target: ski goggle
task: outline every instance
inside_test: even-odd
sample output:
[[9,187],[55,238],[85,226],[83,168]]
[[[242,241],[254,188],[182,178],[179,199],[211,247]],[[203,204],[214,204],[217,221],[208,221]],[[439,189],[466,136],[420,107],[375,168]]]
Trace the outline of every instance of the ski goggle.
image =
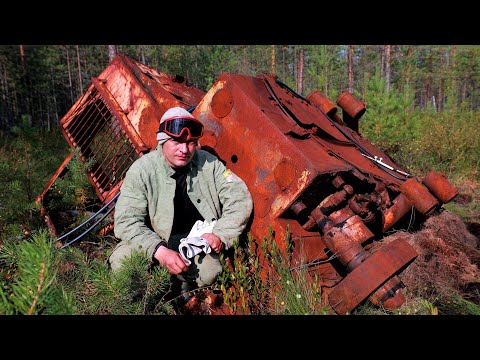
[[180,137],[185,130],[188,133],[191,139],[197,139],[201,137],[203,133],[204,126],[197,120],[192,118],[176,117],[166,119],[162,124],[161,122],[158,132],[163,132],[170,136],[176,137]]

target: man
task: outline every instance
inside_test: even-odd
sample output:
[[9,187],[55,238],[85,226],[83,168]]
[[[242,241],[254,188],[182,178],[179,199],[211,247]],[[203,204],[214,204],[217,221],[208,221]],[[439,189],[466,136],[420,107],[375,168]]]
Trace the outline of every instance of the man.
[[[114,217],[114,234],[120,240],[109,258],[112,271],[118,270],[123,260],[135,250],[142,251],[155,263],[167,268],[169,272],[180,280],[182,293],[187,293],[195,288],[213,284],[222,269],[219,252],[232,246],[234,241],[244,230],[250,217],[253,207],[252,197],[245,183],[222,163],[218,158],[208,152],[197,148],[199,140],[203,134],[203,125],[186,110],[180,107],[173,107],[165,112],[161,119],[157,135],[158,145],[156,149],[136,160],[126,173],[116,205]],[[200,220],[214,225],[211,230],[201,234],[201,238],[207,241],[211,251],[195,255],[190,264],[179,252],[180,240],[186,238],[195,223]]]

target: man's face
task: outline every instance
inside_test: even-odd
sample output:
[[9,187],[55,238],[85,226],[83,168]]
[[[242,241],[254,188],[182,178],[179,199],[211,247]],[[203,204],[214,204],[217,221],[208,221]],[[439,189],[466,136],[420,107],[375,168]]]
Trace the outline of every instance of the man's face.
[[163,153],[168,164],[174,169],[181,168],[187,165],[191,160],[195,152],[198,140],[187,140],[187,136],[185,133],[181,137],[169,139],[162,145]]

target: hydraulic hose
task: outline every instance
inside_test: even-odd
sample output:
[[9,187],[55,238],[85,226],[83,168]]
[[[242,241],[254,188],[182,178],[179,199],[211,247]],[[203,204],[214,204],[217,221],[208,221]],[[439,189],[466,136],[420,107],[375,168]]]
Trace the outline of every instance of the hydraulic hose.
[[[57,241],[60,241],[66,238],[70,235],[74,233],[78,230],[87,225],[95,218],[100,214],[111,204],[119,197],[120,193],[119,191],[115,196],[104,205],[101,209],[91,216],[81,224],[76,227],[70,231],[63,235],[58,238]],[[55,249],[54,252],[64,248],[69,245],[79,240],[87,234],[92,230],[107,216],[114,210],[115,204],[111,208],[106,211],[104,215],[82,233],[72,240],[67,242],[60,247]]]

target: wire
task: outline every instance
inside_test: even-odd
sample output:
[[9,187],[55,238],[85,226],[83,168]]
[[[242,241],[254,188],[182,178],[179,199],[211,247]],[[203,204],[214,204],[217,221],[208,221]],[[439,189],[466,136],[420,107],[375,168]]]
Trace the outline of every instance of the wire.
[[68,233],[64,234],[57,239],[57,241],[61,241],[61,240],[77,230],[86,224],[91,220],[97,216],[99,214],[114,201],[117,199],[120,194],[120,192],[117,194],[107,203],[99,210],[88,219],[81,224],[76,227],[70,231]]
[[[119,191],[114,197],[105,204],[102,208],[81,224],[76,227],[67,233],[59,237],[56,241],[60,241],[67,237],[79,229],[85,226],[92,220],[98,216],[102,212],[119,197],[120,193]],[[115,205],[108,209],[107,211],[103,216],[76,238],[73,240],[68,242],[59,248],[54,250],[57,251],[79,240],[80,239],[93,229],[114,209]]]
[[112,207],[97,221],[89,228],[83,233],[73,240],[54,250],[54,252],[55,252],[64,248],[79,240],[80,239],[97,226],[104,218],[110,214],[110,212],[115,208],[113,207]]

